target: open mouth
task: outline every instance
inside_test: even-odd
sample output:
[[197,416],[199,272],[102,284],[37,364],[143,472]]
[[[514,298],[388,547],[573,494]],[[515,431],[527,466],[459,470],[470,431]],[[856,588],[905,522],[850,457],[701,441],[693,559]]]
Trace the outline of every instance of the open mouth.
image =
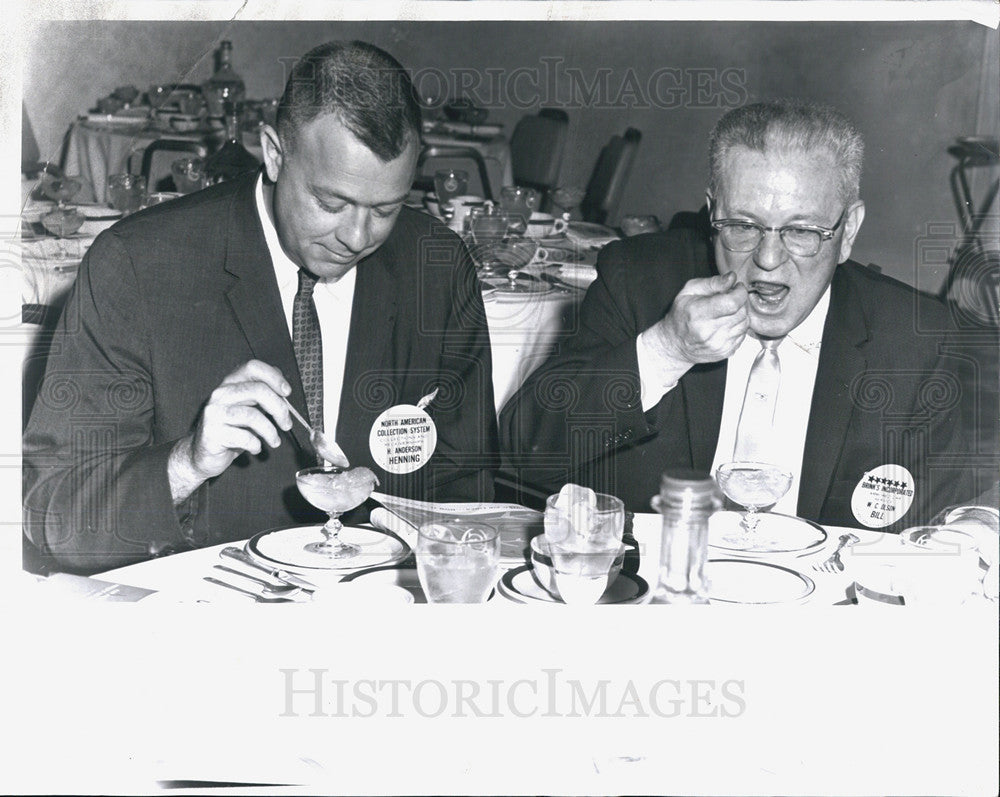
[[754,281],[747,290],[751,296],[754,303],[758,306],[775,306],[780,304],[788,294],[790,289],[787,285],[760,281]]

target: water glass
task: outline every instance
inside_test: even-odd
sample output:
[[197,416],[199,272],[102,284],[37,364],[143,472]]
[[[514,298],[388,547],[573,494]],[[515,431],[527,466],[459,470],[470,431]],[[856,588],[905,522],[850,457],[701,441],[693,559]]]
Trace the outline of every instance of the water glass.
[[467,195],[469,175],[466,171],[450,169],[452,170],[439,170],[435,172],[434,179],[435,190],[439,205],[442,206],[455,197]]
[[204,167],[204,160],[200,158],[183,158],[171,162],[171,173],[176,187],[179,192],[185,194],[200,190],[207,185],[207,178]]
[[541,198],[539,192],[534,189],[520,186],[506,186],[501,189],[500,205],[504,213],[510,220],[514,231],[521,233],[525,232],[532,213],[538,210]]
[[576,497],[570,494],[568,501],[566,493],[552,495],[547,499],[544,519],[545,537],[548,543],[560,596],[565,604],[593,605],[598,602],[608,585],[608,574],[621,548],[624,529],[624,506],[622,501],[614,496],[581,490]]
[[109,205],[113,208],[122,211],[125,216],[143,207],[146,191],[146,181],[144,176],[126,173],[109,175],[107,188]]
[[419,528],[416,552],[417,570],[421,586],[429,603],[484,603],[495,585],[499,570],[500,536],[497,528],[481,523],[456,518],[426,523]]

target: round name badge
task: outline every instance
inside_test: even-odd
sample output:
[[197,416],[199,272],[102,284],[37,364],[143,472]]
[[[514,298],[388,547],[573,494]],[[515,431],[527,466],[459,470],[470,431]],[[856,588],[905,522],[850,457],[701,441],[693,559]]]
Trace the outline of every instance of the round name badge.
[[870,528],[880,528],[888,526],[904,516],[911,506],[914,495],[914,480],[909,471],[903,466],[892,464],[886,464],[865,473],[853,492],[851,504],[854,516],[859,523]]
[[435,423],[425,410],[416,405],[404,404],[391,407],[378,416],[372,426],[369,439],[370,450],[374,460],[385,471],[396,474],[410,473],[424,466],[434,453],[437,441],[437,432]]

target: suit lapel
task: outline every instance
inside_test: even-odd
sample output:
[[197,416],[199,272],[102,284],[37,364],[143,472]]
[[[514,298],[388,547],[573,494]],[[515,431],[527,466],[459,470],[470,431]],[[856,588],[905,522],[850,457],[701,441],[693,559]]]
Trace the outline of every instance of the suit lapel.
[[[234,279],[226,294],[227,300],[255,358],[280,369],[292,387],[291,402],[305,416],[306,410],[305,398],[272,264],[254,202],[254,183],[250,182],[247,190],[241,190],[235,195],[230,214],[225,269]],[[297,423],[293,423],[291,432],[301,448],[312,451],[307,432]]]
[[[372,412],[376,415],[399,400],[398,396],[392,395],[386,399],[385,406],[371,407],[360,406],[356,395],[384,397],[382,385],[366,385],[367,375],[376,372],[396,387],[400,380],[391,370],[390,346],[397,313],[396,296],[399,289],[396,273],[399,256],[393,235],[385,244],[358,264],[351,316],[346,362],[337,423],[337,439],[346,453],[368,451],[370,426],[368,417]],[[411,301],[418,302],[420,297],[411,297]]]
[[818,517],[829,490],[851,420],[854,403],[851,394],[851,386],[866,370],[867,361],[864,349],[869,339],[869,331],[859,297],[853,295],[856,289],[851,281],[849,269],[838,267],[831,285],[831,300],[825,324],[805,443],[797,507],[798,515],[804,517]]

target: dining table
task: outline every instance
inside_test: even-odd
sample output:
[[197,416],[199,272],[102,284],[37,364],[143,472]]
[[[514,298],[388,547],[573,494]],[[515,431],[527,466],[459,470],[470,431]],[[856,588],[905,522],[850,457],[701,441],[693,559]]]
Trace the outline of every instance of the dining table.
[[[40,581],[39,589],[51,595],[95,598],[99,600],[244,605],[256,599],[205,579],[212,578],[259,593],[261,587],[231,570],[278,585],[284,582],[221,553],[237,548],[262,566],[307,579],[317,589],[287,603],[312,603],[330,600],[384,605],[426,602],[415,569],[416,530],[377,521],[355,527],[358,535],[383,535],[399,553],[389,561],[359,561],[356,567],[330,570],[279,563],[258,543],[264,534],[282,534],[285,530],[272,530],[250,538],[169,555],[97,573],[89,578],[56,574]],[[710,534],[705,570],[709,584],[709,605],[773,607],[792,605],[830,606],[859,605],[888,611],[906,605],[898,594],[883,593],[858,581],[871,582],[871,563],[890,568],[906,564],[913,551],[899,544],[899,535],[868,529],[822,526],[806,521],[798,521],[816,537],[802,550],[734,552],[713,530]],[[614,605],[648,604],[658,582],[663,522],[659,513],[634,513],[625,536],[633,558],[606,590],[599,603]],[[484,608],[490,612],[502,606],[562,604],[546,587],[543,574],[530,572],[536,566],[527,545],[521,554],[501,559],[496,587]],[[971,580],[965,602],[986,603],[989,590],[986,561],[979,561],[976,579]],[[847,538],[857,554],[842,557],[843,569],[821,566]],[[935,570],[927,570],[927,579],[933,582]]]
[[[63,164],[64,174],[82,177],[84,185],[78,201],[104,203],[107,199],[107,175],[126,172],[139,173],[144,151],[152,142],[162,139],[203,144],[211,152],[223,142],[224,130],[204,123],[192,131],[180,132],[164,126],[152,118],[110,116],[106,118],[84,115],[72,122],[67,132]],[[501,186],[514,184],[509,141],[500,126],[466,130],[445,122],[433,122],[425,125],[421,135],[423,145],[469,147],[478,151],[484,159],[491,184],[498,191]],[[255,157],[263,159],[258,129],[240,129],[241,143]],[[445,159],[435,163],[435,169],[459,166],[458,161]]]

